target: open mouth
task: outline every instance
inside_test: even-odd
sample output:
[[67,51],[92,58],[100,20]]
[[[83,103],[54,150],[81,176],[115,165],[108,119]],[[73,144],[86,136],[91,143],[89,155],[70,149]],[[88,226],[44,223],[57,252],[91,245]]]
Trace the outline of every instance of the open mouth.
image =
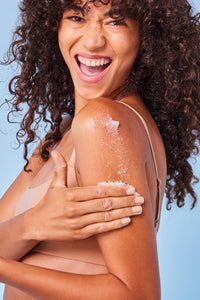
[[98,76],[108,68],[111,63],[112,62],[110,58],[103,57],[101,58],[88,58],[77,54],[75,58],[79,68],[84,75],[91,77]]

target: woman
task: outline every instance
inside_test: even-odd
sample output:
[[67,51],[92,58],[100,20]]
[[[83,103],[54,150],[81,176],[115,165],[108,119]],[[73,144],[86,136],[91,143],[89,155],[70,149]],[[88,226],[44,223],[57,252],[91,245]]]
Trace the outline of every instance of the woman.
[[[17,31],[18,39],[12,44],[13,58],[22,63],[22,73],[11,81],[11,86],[15,81],[14,98],[14,110],[18,110],[21,102],[28,102],[29,110],[23,121],[18,137],[27,133],[25,148],[25,156],[27,160],[27,145],[34,140],[38,121],[37,116],[47,121],[46,109],[50,110],[52,130],[46,137],[40,150],[42,160],[38,158],[37,152],[27,163],[23,177],[13,185],[4,200],[4,211],[11,230],[15,225],[19,228],[14,241],[12,236],[7,244],[8,260],[5,255],[0,261],[0,280],[8,285],[3,299],[160,299],[160,288],[156,244],[156,230],[158,229],[161,201],[165,188],[166,175],[168,174],[167,188],[168,206],[175,200],[180,207],[184,204],[184,197],[186,193],[192,194],[194,207],[196,199],[191,183],[195,179],[187,159],[197,148],[196,143],[199,139],[199,27],[197,18],[191,17],[189,4],[185,1],[181,0],[175,3],[151,1],[48,1],[22,1],[22,23]],[[110,186],[108,190],[111,196],[111,186],[120,182],[134,186],[145,199],[143,214],[134,219],[122,229],[101,233],[105,228],[106,221],[120,218],[117,209],[103,215],[103,224],[95,228],[93,233],[101,232],[87,240],[88,232],[76,230],[78,226],[84,228],[86,220],[81,204],[75,207],[73,200],[77,200],[72,189],[67,198],[71,205],[67,215],[67,224],[62,213],[65,207],[66,177],[68,186],[83,186],[83,191],[88,186],[97,184]],[[19,201],[13,200],[11,213],[10,204],[16,191],[20,194],[18,186],[25,192]],[[74,115],[70,131],[70,119],[61,123],[63,113]],[[70,221],[76,214],[79,207],[80,218],[74,222]],[[75,189],[79,194],[78,202],[89,199],[88,193],[84,200],[80,195],[80,189]],[[92,225],[98,220],[97,215],[92,214],[90,221]],[[12,223],[10,219],[13,213],[17,215]],[[23,239],[19,237],[24,225]],[[90,209],[95,202],[93,199],[90,203]],[[11,246],[18,245],[15,252]],[[177,20],[183,20],[183,24],[179,24]],[[106,207],[111,208],[108,200]],[[130,186],[129,193],[134,193]],[[53,158],[56,166],[54,171]],[[20,262],[13,261],[21,258]]]

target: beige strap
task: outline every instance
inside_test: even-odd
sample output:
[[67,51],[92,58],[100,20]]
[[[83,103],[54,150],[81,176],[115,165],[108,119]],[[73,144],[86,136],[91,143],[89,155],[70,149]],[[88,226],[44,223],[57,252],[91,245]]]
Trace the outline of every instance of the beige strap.
[[156,209],[155,224],[155,228],[158,232],[161,209],[161,193],[160,189],[161,185],[161,181],[159,178],[158,174],[158,170],[157,163],[153,146],[150,135],[149,130],[147,126],[146,122],[144,119],[134,108],[127,104],[123,102],[117,101],[117,102],[122,104],[128,107],[129,108],[139,117],[143,124],[148,137],[149,142],[152,155],[154,163],[157,180],[157,190],[156,205]]

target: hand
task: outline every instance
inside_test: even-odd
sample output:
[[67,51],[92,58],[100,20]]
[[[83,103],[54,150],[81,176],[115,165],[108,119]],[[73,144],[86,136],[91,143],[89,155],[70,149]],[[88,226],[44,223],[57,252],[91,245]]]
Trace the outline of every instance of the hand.
[[142,206],[144,199],[136,193],[134,188],[124,184],[119,186],[111,185],[102,185],[85,187],[71,188],[66,188],[67,166],[65,159],[56,150],[51,153],[55,163],[55,171],[53,180],[45,196],[38,205],[30,210],[28,219],[31,226],[31,238],[39,241],[43,240],[70,241],[84,239],[96,234],[127,226],[131,221],[130,217],[142,213]]

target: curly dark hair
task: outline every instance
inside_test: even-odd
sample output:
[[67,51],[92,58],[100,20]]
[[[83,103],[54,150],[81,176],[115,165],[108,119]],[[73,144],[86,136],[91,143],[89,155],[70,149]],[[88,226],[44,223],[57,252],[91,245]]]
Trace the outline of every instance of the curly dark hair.
[[[126,85],[125,93],[129,94],[136,91],[140,94],[157,124],[162,136],[166,150],[168,171],[166,193],[168,200],[166,209],[171,209],[171,203],[176,201],[178,207],[184,206],[186,193],[192,196],[192,209],[197,201],[192,185],[199,180],[194,176],[192,168],[188,160],[191,155],[199,153],[200,129],[200,31],[199,14],[194,14],[191,5],[185,0],[89,0],[83,7],[89,9],[89,4],[102,5],[112,4],[110,14],[112,18],[131,18],[139,20],[141,25],[141,43],[138,55]],[[21,15],[20,24],[15,31],[13,41],[9,49],[6,64],[14,62],[19,63],[21,73],[10,81],[9,90],[13,96],[11,100],[12,106],[12,112],[20,111],[22,103],[28,104],[28,110],[21,122],[20,129],[17,133],[17,140],[25,138],[24,149],[24,157],[27,162],[25,167],[27,171],[28,159],[28,145],[36,139],[36,134],[40,120],[50,124],[52,131],[46,135],[41,151],[42,159],[47,160],[49,156],[49,147],[61,139],[60,125],[64,114],[74,115],[74,87],[69,70],[60,52],[57,39],[57,33],[64,10],[74,4],[73,0],[23,0],[20,5]],[[83,5],[82,1],[75,1],[76,5]]]

